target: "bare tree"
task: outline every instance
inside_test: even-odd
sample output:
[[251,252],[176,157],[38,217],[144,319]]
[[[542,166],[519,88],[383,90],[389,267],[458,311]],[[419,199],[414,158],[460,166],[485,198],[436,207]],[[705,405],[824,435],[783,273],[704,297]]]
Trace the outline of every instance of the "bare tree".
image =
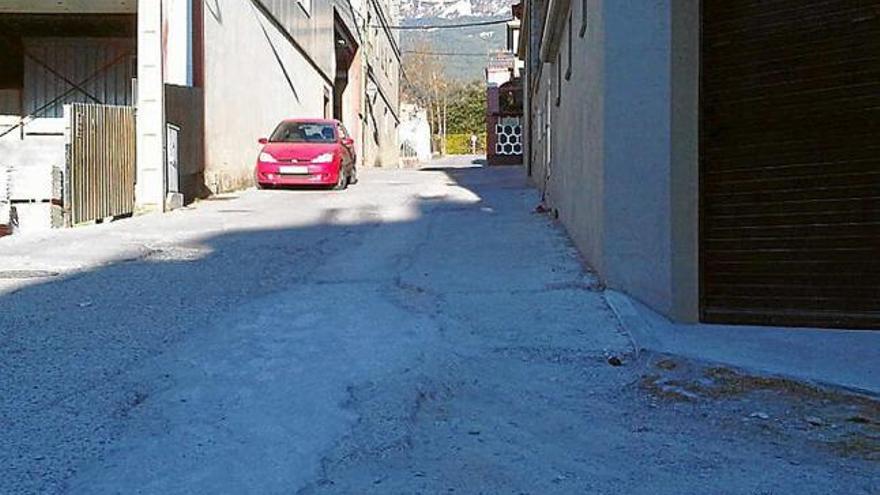
[[432,135],[440,137],[440,150],[435,150],[445,154],[449,94],[454,85],[445,74],[445,68],[438,56],[432,54],[433,48],[430,42],[423,40],[418,42],[412,51],[406,54],[403,61],[404,73],[403,96],[405,100],[416,103],[428,110]]

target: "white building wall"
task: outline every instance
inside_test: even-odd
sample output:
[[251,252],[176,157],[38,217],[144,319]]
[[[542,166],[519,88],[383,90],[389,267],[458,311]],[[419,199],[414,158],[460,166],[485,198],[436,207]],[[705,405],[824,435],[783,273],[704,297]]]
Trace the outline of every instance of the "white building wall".
[[428,162],[432,159],[431,140],[431,131],[426,110],[415,105],[409,104],[405,104],[401,106],[402,120],[399,129],[399,140],[402,147],[407,147],[407,153],[404,158],[424,163]]

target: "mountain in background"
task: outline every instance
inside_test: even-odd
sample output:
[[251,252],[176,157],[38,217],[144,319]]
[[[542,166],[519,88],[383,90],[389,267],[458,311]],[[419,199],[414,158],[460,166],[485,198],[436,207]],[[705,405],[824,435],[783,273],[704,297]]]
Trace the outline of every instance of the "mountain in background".
[[[502,24],[451,29],[419,30],[401,30],[401,47],[405,57],[407,52],[415,50],[435,52],[443,55],[436,55],[446,68],[447,77],[462,81],[483,80],[485,68],[490,54],[506,48],[506,26]],[[403,24],[409,26],[419,25],[424,26],[465,23],[507,19],[511,17],[511,6],[515,0],[400,0],[400,10]]]

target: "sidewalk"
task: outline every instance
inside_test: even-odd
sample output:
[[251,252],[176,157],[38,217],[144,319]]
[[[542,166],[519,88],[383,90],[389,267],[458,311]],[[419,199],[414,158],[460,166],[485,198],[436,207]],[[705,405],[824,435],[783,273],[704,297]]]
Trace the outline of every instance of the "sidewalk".
[[674,323],[639,302],[620,292],[607,290],[606,300],[634,341],[637,348],[680,355],[734,366],[745,370],[781,376],[820,384],[848,388],[861,393],[880,396],[880,332],[795,328]]

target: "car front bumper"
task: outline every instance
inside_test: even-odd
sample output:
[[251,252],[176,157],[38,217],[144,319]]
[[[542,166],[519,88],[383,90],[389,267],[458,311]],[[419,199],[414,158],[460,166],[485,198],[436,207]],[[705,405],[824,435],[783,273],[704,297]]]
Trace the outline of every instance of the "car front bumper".
[[338,182],[341,169],[339,163],[315,164],[296,164],[295,167],[300,167],[304,170],[296,173],[288,173],[284,167],[289,167],[293,164],[258,162],[256,167],[255,176],[256,182],[262,185],[282,186],[287,185],[333,185]]

